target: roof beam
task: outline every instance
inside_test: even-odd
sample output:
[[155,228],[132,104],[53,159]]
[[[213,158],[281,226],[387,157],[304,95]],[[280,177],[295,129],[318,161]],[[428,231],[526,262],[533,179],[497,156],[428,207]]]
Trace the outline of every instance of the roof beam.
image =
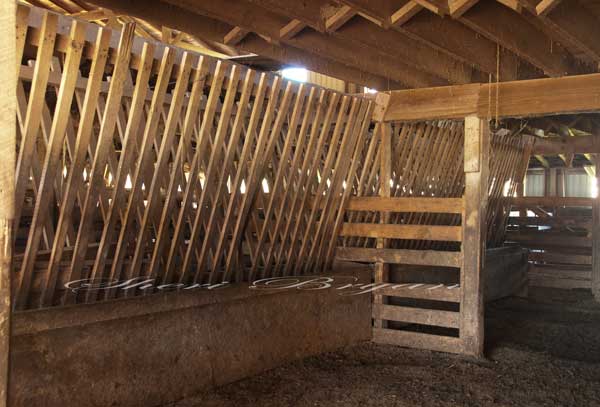
[[[453,57],[473,65],[483,72],[495,74],[497,69],[497,47],[495,43],[482,36],[474,35],[473,31],[456,20],[439,17],[430,13],[420,13],[400,27],[396,25],[395,29],[425,44],[448,54]],[[500,80],[517,80],[518,60],[514,53],[501,51]]]
[[[450,83],[449,81],[408,65],[394,57],[389,56],[377,50],[358,43],[351,43],[311,30],[305,30],[292,38],[280,40],[284,43],[311,53],[323,55],[327,58],[349,66],[403,83],[410,87],[438,86]],[[166,2],[196,13],[227,23],[269,38],[277,38],[280,32],[281,27],[287,23],[287,19],[268,10],[257,8],[254,4],[239,0],[222,0],[217,3],[194,0],[167,0]]]
[[389,121],[400,121],[446,119],[460,119],[473,114],[483,117],[494,116],[503,117],[526,117],[563,114],[596,112],[600,110],[600,74],[583,75],[509,82],[503,82],[496,84],[477,84],[399,91],[391,92],[384,120]]
[[476,4],[480,0],[449,0],[449,9],[450,15],[454,18],[458,18],[462,16],[465,12]]
[[522,13],[522,5],[519,0],[497,0],[498,3],[502,4],[518,13]]
[[357,14],[356,10],[346,5],[344,5],[334,14],[326,20],[326,28],[327,32],[333,32],[337,30],[349,20]]
[[546,15],[550,12],[557,6],[561,3],[561,0],[542,0],[536,7],[536,11],[537,15],[542,16]]
[[307,25],[298,19],[294,19],[280,29],[280,33],[279,36],[281,40],[284,40],[292,38],[305,28]]
[[408,64],[437,76],[448,79],[450,83],[457,84],[471,83],[474,79],[472,66],[430,47],[424,47],[422,43],[395,30],[383,30],[367,21],[361,18],[354,18],[334,33],[334,36],[347,41],[360,42],[372,48],[377,49]]
[[555,4],[552,10],[547,11],[539,18],[550,28],[550,32],[556,33],[561,39],[579,49],[583,52],[592,60],[596,62],[600,62],[600,35],[600,26],[596,18],[582,6],[575,2],[564,2]]
[[[378,51],[417,69],[447,80],[452,84],[462,84],[478,80],[483,80],[482,74],[474,77],[472,65],[447,53],[416,40],[410,36],[396,30],[385,30],[362,18],[354,17],[331,35],[353,44],[360,43]],[[288,4],[290,15],[295,14],[292,9],[294,4]],[[294,35],[280,39],[289,39]],[[261,0],[257,4],[261,5]]]
[[594,135],[590,136],[558,137],[536,138],[531,154],[551,155],[566,154],[570,155],[575,154],[600,153],[600,135]]
[[[385,28],[389,27],[390,23],[390,16],[394,11],[394,0],[336,0],[337,2],[351,7],[360,13],[370,17],[375,20],[379,21],[379,25]],[[296,4],[300,2],[288,2]]]
[[[354,67],[339,63],[329,58],[282,44],[277,45],[270,43],[255,35],[249,34],[240,44],[240,49],[283,62],[301,64],[309,69],[355,83],[378,89],[387,89],[402,88],[406,86],[386,77],[363,71]],[[134,16],[158,25],[164,24],[177,29],[210,41],[220,42],[231,29],[230,25],[186,10],[174,5],[167,4],[159,0],[147,0],[143,2],[125,2],[118,0],[93,0],[93,3],[120,13]]]
[[224,36],[224,38],[222,42],[227,45],[234,46],[238,44],[249,32],[248,31],[236,26]]
[[392,14],[391,19],[391,25],[395,27],[401,26],[407,22],[419,12],[424,8],[421,5],[413,1],[409,1],[402,7]]
[[461,17],[459,21],[478,33],[508,49],[542,70],[549,76],[557,77],[576,72],[568,62],[568,58],[566,52],[556,44],[552,44],[550,39],[526,20],[507,8],[500,5],[496,2],[487,2],[480,2]]

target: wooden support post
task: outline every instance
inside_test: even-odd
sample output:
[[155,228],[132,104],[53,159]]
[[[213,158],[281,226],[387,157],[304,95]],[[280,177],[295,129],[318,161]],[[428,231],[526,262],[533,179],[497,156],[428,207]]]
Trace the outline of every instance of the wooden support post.
[[[379,195],[382,197],[391,197],[391,188],[390,184],[391,176],[391,162],[392,156],[391,147],[391,125],[388,123],[380,123],[378,127],[380,131],[381,140],[380,141],[380,182]],[[375,265],[375,273],[374,280],[376,284],[388,282],[389,278],[389,264],[378,262]],[[381,212],[380,223],[385,224],[389,222],[390,212]],[[373,300],[374,304],[383,304],[386,302],[382,295],[374,295]],[[387,239],[377,239],[377,248],[383,248],[387,247]],[[376,328],[382,328],[386,327],[385,321],[375,319],[374,324]]]
[[[597,301],[600,301],[600,193],[598,196],[593,199],[592,208],[592,291]],[[595,158],[595,172],[596,176],[594,181],[598,189],[599,185],[598,176],[600,173],[600,156],[596,155]]]
[[475,116],[467,116],[465,120],[464,159],[465,181],[464,211],[463,218],[463,241],[462,245],[463,263],[461,278],[462,298],[461,302],[460,337],[462,341],[463,353],[480,357],[483,356],[484,334],[484,305],[483,292],[484,286],[482,268],[484,263],[486,228],[486,216],[488,189],[489,155],[490,145],[490,133],[487,121]]
[[0,5],[0,29],[2,39],[0,43],[0,69],[4,74],[4,80],[0,82],[0,155],[2,159],[0,166],[0,407],[8,405],[7,397],[9,368],[9,349],[11,306],[11,285],[12,235],[14,212],[14,200],[16,137],[16,87],[17,81],[16,62],[16,1],[2,1]]

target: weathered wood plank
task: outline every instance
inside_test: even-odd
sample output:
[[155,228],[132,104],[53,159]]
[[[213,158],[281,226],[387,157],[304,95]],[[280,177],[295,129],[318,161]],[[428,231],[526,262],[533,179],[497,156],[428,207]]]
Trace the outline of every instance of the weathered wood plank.
[[454,213],[458,214],[462,213],[463,207],[463,203],[462,198],[440,198],[402,197],[351,197],[346,210],[357,211],[377,211],[400,212],[440,213]]
[[373,342],[383,344],[387,344],[405,347],[451,353],[462,353],[463,350],[461,338],[434,335],[421,333],[398,330],[375,328],[373,330]]
[[500,117],[512,117],[535,116],[575,113],[593,112],[600,110],[600,74],[590,74],[588,75],[568,76],[560,78],[555,78],[502,82],[498,84],[476,84],[398,91],[392,91],[388,108],[384,117],[384,121],[395,121],[449,119],[461,119],[467,115],[476,114],[481,117],[485,117],[491,112]]
[[336,250],[336,258],[342,260],[362,262],[379,262],[397,264],[404,264],[449,267],[460,267],[461,263],[461,252],[455,252],[431,250],[416,250],[402,249],[380,248],[339,247]]
[[359,236],[375,238],[401,239],[412,240],[452,241],[459,242],[462,240],[462,228],[458,226],[405,225],[397,224],[381,224],[359,223],[344,223],[340,232],[340,236]]
[[437,326],[452,328],[458,328],[459,324],[459,312],[434,310],[393,305],[386,305],[374,303],[372,311],[373,318],[377,319],[404,322],[424,325]]

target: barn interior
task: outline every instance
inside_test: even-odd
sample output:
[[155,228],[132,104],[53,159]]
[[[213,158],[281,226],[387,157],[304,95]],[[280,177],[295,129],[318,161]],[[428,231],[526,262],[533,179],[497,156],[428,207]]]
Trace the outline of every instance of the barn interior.
[[244,0],[146,0],[9,0],[0,4],[2,82],[0,86],[1,143],[0,202],[0,406],[206,406],[422,405],[427,406],[600,405],[600,201],[598,189],[600,134],[600,2],[593,0]]

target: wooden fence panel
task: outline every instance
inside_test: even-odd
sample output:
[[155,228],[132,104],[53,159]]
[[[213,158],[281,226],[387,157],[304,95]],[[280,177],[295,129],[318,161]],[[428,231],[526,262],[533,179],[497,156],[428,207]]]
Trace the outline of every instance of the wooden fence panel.
[[[102,300],[127,295],[118,289],[90,290],[84,295],[65,290],[64,283],[80,279],[109,282],[134,279],[178,286],[247,279],[262,276],[308,273],[331,265],[334,247],[329,236],[341,228],[345,204],[358,187],[360,174],[369,166],[360,159],[373,161],[374,145],[370,129],[374,101],[288,80],[228,62],[148,41],[135,36],[135,24],[129,23],[119,32],[35,9],[42,17],[40,26],[29,14],[30,7],[19,5],[17,24],[17,49],[19,54],[17,163],[16,172],[15,305],[20,309]],[[152,286],[138,292],[152,292]]]

